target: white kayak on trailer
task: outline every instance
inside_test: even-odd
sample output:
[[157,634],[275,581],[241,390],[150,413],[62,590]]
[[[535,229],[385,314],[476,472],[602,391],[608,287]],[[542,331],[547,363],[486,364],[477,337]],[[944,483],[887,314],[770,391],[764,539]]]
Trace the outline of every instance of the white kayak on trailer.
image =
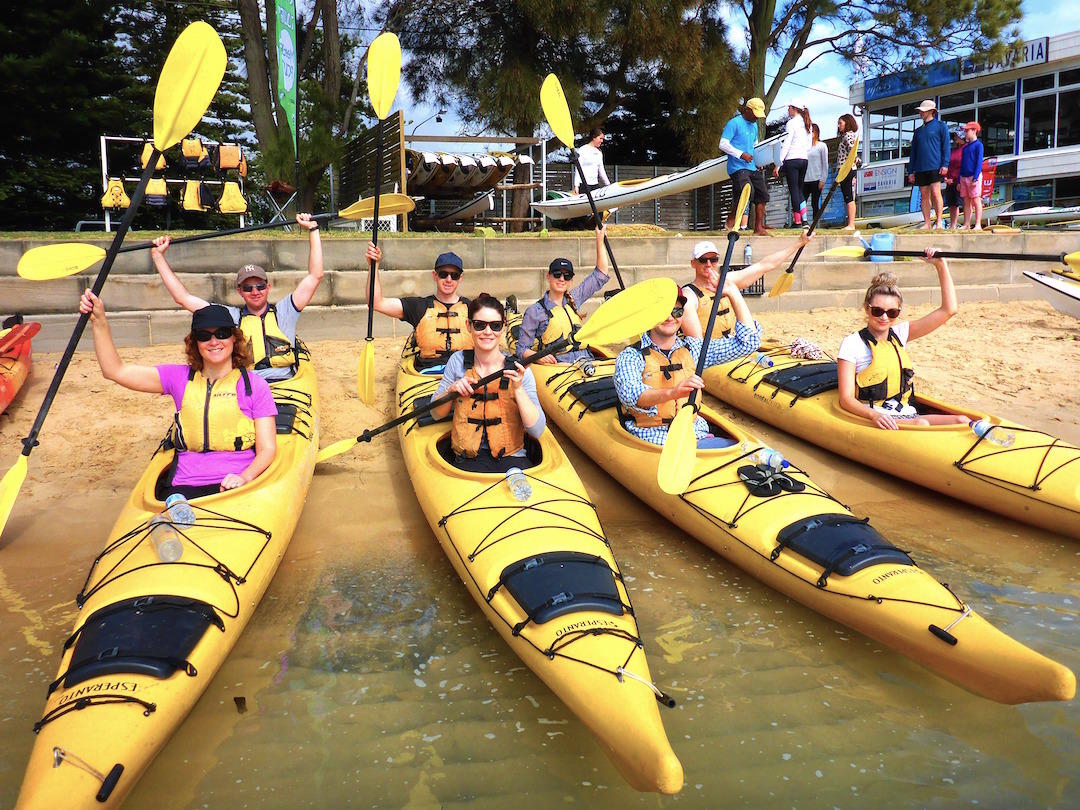
[[494,191],[489,191],[479,195],[457,207],[445,213],[429,217],[417,217],[415,223],[419,226],[442,225],[465,221],[494,210]]
[[[620,181],[591,191],[598,211],[645,202],[728,180],[727,155],[722,155],[685,170],[656,177]],[[586,216],[592,213],[586,194],[578,194],[559,199],[551,199],[532,203],[532,207],[554,221]],[[777,135],[755,145],[755,160],[759,167],[774,163],[774,147],[782,136]]]
[[[880,216],[860,217],[855,220],[856,227],[860,228],[873,227],[887,229],[913,226],[921,224],[923,220],[921,210],[916,212]],[[998,219],[1007,216],[1006,212],[1013,204],[1012,200],[989,206],[985,206],[983,210],[983,221],[989,224],[994,224]],[[952,219],[946,211],[945,216],[947,220]]]
[[1033,282],[1047,301],[1058,311],[1080,320],[1080,283],[1057,273],[1047,274],[1025,271],[1023,275]]
[[1037,224],[1072,222],[1080,221],[1080,206],[1062,207],[1038,206],[1008,213],[1002,218],[1010,220],[1014,224],[1021,222]]

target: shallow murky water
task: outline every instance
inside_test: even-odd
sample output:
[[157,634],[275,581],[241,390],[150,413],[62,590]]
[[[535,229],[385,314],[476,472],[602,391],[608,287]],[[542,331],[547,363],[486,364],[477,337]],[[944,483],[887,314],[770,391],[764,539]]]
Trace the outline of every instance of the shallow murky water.
[[[669,737],[686,770],[686,786],[676,798],[639,794],[627,788],[590,735],[503,643],[469,598],[432,536],[408,485],[395,440],[360,471],[345,463],[319,471],[293,544],[252,623],[196,708],[133,792],[128,808],[458,807],[575,805],[593,807],[1069,807],[1080,793],[1080,702],[1008,707],[973,696],[907,660],[763,587],[640,505],[573,447],[567,447],[595,502],[631,589],[655,678],[678,699],[677,708],[662,712]],[[1079,543],[1047,535],[868,471],[760,426],[758,431],[807,469],[859,515],[870,514],[876,526],[1004,631],[1078,671]],[[0,807],[13,804],[49,679],[74,615],[71,599],[127,492],[122,486],[101,492],[93,514],[75,514],[61,501],[39,505],[40,538],[21,520],[19,537],[0,546],[0,732]]]

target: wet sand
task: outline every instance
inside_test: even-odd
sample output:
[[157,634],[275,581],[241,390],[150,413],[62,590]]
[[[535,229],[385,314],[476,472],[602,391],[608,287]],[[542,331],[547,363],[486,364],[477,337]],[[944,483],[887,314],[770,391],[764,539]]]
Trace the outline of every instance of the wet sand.
[[[419,510],[392,433],[319,467],[293,543],[250,626],[196,708],[134,791],[126,807],[468,807],[582,805],[597,807],[914,806],[1067,807],[1080,789],[1079,703],[1006,707],[973,696],[876,644],[773,593],[655,516],[567,442],[563,443],[595,502],[631,589],[655,677],[680,703],[662,716],[687,773],[681,795],[663,799],[627,789],[589,734],[501,642],[457,581]],[[76,613],[72,600],[122,504],[172,417],[170,401],[124,391],[101,378],[91,354],[77,355],[52,409],[0,547],[0,730],[0,807],[13,804],[45,695]],[[891,479],[739,416],[830,490],[1007,633],[1080,671],[1076,630],[1080,545]],[[912,345],[922,389],[1080,442],[1076,372],[1080,367],[1080,328],[1041,302],[969,304],[944,328]],[[323,445],[382,422],[388,415],[399,340],[377,340],[378,400],[370,409],[355,396],[356,342],[313,343],[323,401]],[[41,400],[58,356],[41,354],[28,386],[0,420],[0,469],[10,467]],[[859,324],[853,311],[822,310],[762,318],[770,336],[809,337],[830,351]],[[179,346],[123,351],[132,362],[177,362]],[[238,714],[233,698],[244,696],[248,712]]]

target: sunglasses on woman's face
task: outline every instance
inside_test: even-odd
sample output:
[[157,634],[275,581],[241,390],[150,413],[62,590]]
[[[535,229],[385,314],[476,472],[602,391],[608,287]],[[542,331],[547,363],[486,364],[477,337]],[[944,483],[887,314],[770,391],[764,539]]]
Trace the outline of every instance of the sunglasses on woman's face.
[[449,278],[456,281],[460,279],[462,275],[462,271],[456,271],[440,270],[436,271],[438,278],[445,280],[445,279]]
[[575,275],[574,271],[570,270],[553,270],[555,271],[550,271],[550,275],[555,279],[562,279],[571,280]]
[[900,308],[891,308],[887,309],[876,306],[872,306],[869,308],[870,314],[874,317],[880,317],[886,314],[889,319],[895,319],[900,315]]
[[260,282],[258,283],[241,285],[240,289],[244,292],[250,293],[256,290],[261,291],[265,290],[268,286],[267,282]]
[[672,309],[671,316],[672,318],[678,320],[683,316],[684,312],[684,307],[678,306]]
[[200,329],[195,331],[194,335],[197,342],[208,342],[212,339],[225,340],[233,336],[233,328],[221,326],[214,329]]
[[494,333],[501,331],[503,327],[503,320],[488,321],[479,319],[471,319],[470,322],[474,331],[478,333],[483,332],[487,327]]

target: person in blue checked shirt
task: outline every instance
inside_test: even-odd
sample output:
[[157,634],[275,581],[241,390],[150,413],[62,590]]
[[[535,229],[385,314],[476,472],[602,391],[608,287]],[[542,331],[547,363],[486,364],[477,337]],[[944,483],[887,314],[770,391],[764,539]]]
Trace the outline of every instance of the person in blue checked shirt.
[[[685,296],[680,295],[670,316],[645,334],[639,344],[626,347],[618,354],[614,376],[615,389],[624,409],[631,417],[625,421],[625,428],[635,436],[657,445],[664,445],[670,424],[679,408],[685,404],[692,390],[704,388],[703,380],[695,372],[703,340],[680,334],[680,321],[684,315]],[[706,368],[755,352],[761,344],[761,327],[753,318],[735,282],[729,276],[722,291],[736,317],[735,329],[731,336],[711,340],[707,348]],[[729,439],[710,436],[706,421],[698,416],[695,420],[695,430],[700,448],[728,446]],[[686,316],[696,320],[696,313],[686,312]]]

